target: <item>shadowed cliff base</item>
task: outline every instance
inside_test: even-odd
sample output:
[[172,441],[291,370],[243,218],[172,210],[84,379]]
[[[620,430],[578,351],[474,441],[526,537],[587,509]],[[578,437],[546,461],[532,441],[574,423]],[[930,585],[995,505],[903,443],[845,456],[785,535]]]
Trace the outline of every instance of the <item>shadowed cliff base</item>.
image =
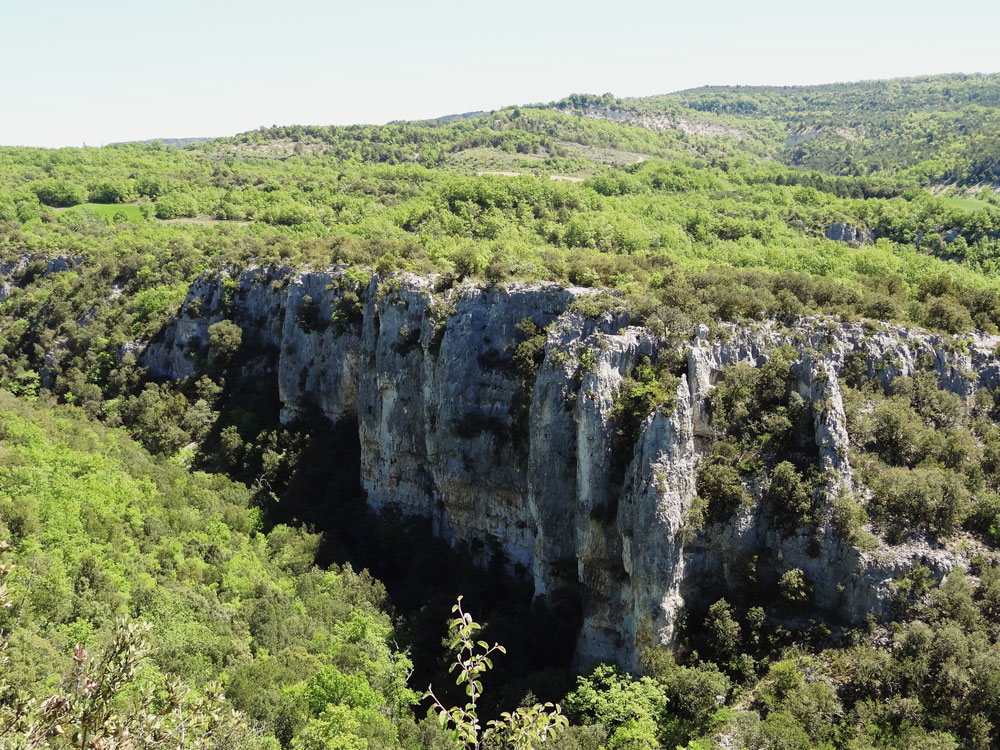
[[[220,362],[203,353],[201,367],[207,367],[224,386],[215,397],[220,413],[199,455],[202,468],[240,478],[252,489],[266,529],[283,524],[322,533],[322,544],[314,551],[317,566],[349,565],[357,571],[368,570],[376,581],[384,584],[402,648],[409,648],[415,667],[410,683],[417,690],[433,681],[441,695],[458,702],[462,693],[448,676],[442,644],[454,600],[460,594],[485,627],[483,637],[511,646],[489,677],[483,716],[495,715],[501,707],[519,703],[529,691],[544,700],[559,700],[574,684],[571,663],[581,621],[579,594],[562,589],[535,598],[530,572],[508,560],[498,539],[454,544],[436,535],[431,519],[421,516],[405,516],[390,506],[377,513],[368,505],[361,483],[361,449],[357,415],[347,414],[333,422],[306,396],[290,422],[282,423],[278,379],[278,349],[258,331],[248,330],[229,360]],[[194,375],[178,382],[181,387],[195,395],[201,382]]]
[[433,533],[429,518],[403,516],[391,510],[377,515],[366,503],[360,483],[360,452],[357,419],[345,418],[333,424],[319,417],[287,426],[303,438],[300,454],[279,501],[263,503],[270,524],[303,525],[323,533],[323,543],[317,553],[318,565],[339,564],[367,570],[386,587],[394,616],[400,625],[401,647],[409,648],[415,669],[410,682],[416,689],[433,682],[452,701],[460,700],[462,693],[448,677],[442,644],[451,607],[459,594],[484,625],[483,639],[508,644],[508,654],[495,660],[495,670],[488,675],[484,715],[493,716],[502,707],[519,703],[529,691],[544,700],[558,700],[573,684],[574,675],[570,667],[580,623],[580,607],[574,592],[561,591],[533,599],[533,587],[525,572],[509,565],[498,543],[451,545]]

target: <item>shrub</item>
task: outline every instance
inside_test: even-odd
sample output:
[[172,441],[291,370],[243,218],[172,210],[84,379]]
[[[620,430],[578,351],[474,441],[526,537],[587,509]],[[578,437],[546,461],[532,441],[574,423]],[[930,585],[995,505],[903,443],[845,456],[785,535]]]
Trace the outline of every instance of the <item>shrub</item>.
[[965,332],[974,328],[972,318],[968,310],[956,300],[949,296],[929,298],[924,304],[924,324],[931,328],[939,329],[953,334]]
[[710,644],[714,652],[725,662],[732,660],[737,654],[737,650],[741,640],[741,629],[739,624],[732,615],[731,607],[725,599],[720,599],[709,607],[708,614],[704,622]]
[[298,324],[303,333],[308,333],[320,332],[326,329],[328,324],[323,318],[319,303],[316,302],[311,295],[303,295],[301,303],[297,312],[297,318]]
[[873,467],[864,473],[866,484],[872,489],[873,495],[868,509],[883,525],[921,527],[940,534],[951,534],[964,522],[973,509],[972,496],[959,475],[938,467],[921,467],[912,469],[896,467]]
[[807,581],[803,572],[801,569],[792,569],[783,574],[778,583],[779,592],[785,601],[793,605],[804,605],[810,600],[812,593],[811,586]]
[[831,520],[832,525],[842,540],[862,550],[870,550],[878,545],[878,540],[863,528],[868,521],[868,515],[863,506],[847,491],[841,491],[833,501]]
[[89,201],[93,203],[106,204],[113,204],[128,203],[134,201],[138,196],[134,183],[129,180],[104,180],[91,186],[89,192]]
[[811,488],[791,462],[782,461],[773,470],[765,495],[766,499],[774,505],[778,511],[800,523],[805,523],[811,520],[813,507]]
[[738,510],[749,506],[752,502],[752,497],[743,485],[740,473],[733,467],[720,462],[706,463],[698,470],[697,487],[698,496],[707,504],[706,513],[709,519],[714,522],[725,520]]
[[647,355],[641,355],[629,376],[623,379],[617,391],[611,413],[612,418],[618,426],[618,434],[628,443],[635,444],[642,422],[660,406],[668,415],[673,409],[679,377],[670,371],[671,357],[660,357],[654,365]]
[[186,193],[174,191],[161,196],[156,200],[154,213],[157,218],[166,220],[183,217],[195,217],[198,213],[197,203],[194,197]]
[[667,699],[662,685],[650,678],[631,679],[617,667],[606,665],[597,666],[587,677],[578,677],[576,688],[566,697],[566,706],[575,721],[584,724],[599,723],[610,733],[608,747],[654,749],[659,746],[658,739],[662,733],[667,716],[666,711]]
[[233,357],[242,343],[242,329],[230,320],[221,320],[209,326],[207,330],[209,341],[210,358],[218,364],[223,364]]
[[314,213],[311,208],[291,200],[283,200],[266,208],[260,215],[261,220],[269,224],[281,226],[295,226],[304,224],[314,218]]

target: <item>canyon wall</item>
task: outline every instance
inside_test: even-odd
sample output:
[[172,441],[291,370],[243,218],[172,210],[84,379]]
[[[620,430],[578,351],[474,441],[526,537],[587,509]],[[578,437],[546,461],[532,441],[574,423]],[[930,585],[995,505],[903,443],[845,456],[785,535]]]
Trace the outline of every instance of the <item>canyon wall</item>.
[[[790,530],[769,517],[762,503],[694,533],[681,533],[696,492],[696,468],[713,441],[705,400],[723,368],[739,362],[761,365],[776,346],[792,346],[798,354],[793,369],[800,395],[814,406],[812,431],[829,498],[855,488],[838,377],[850,352],[861,351],[868,376],[886,383],[930,365],[944,388],[967,397],[1000,381],[995,337],[972,335],[963,340],[896,327],[805,318],[790,326],[769,322],[746,326],[700,327],[692,341],[668,343],[643,328],[631,327],[622,305],[596,304],[595,290],[539,283],[467,284],[435,291],[436,280],[406,274],[371,278],[358,292],[361,307],[345,309],[345,290],[351,290],[342,267],[322,271],[254,268],[237,274],[206,276],[192,286],[176,321],[146,347],[141,359],[154,374],[175,379],[195,375],[208,347],[208,326],[225,318],[240,326],[258,367],[276,368],[284,420],[319,411],[333,422],[356,417],[361,449],[361,478],[368,502],[376,511],[391,507],[430,518],[436,533],[452,541],[499,546],[514,569],[533,580],[536,596],[569,597],[582,608],[583,622],[577,646],[578,662],[610,658],[633,670],[645,645],[670,642],[681,607],[711,603],[731,589],[769,591],[784,572],[799,567],[814,584],[814,607],[849,625],[891,611],[895,580],[920,563],[940,578],[959,561],[954,553],[919,539],[862,553],[837,537],[824,505],[819,526]],[[646,418],[634,445],[622,446],[611,414],[618,387],[643,355],[654,357],[668,346],[688,359],[671,411],[659,408]],[[516,326],[528,319],[546,332],[543,360],[528,383],[512,357],[523,336]],[[625,450],[624,473],[613,458]]]

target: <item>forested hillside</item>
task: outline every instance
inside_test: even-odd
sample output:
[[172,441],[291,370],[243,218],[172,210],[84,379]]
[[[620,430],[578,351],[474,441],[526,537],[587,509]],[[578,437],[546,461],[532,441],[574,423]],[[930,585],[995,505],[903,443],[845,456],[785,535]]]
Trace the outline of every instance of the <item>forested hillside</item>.
[[956,183],[962,186],[996,182],[1000,176],[1000,138],[996,75],[960,75],[796,87],[706,87],[664,96],[625,100],[609,98],[572,98],[559,102],[556,108],[598,112],[613,110],[628,113],[625,120],[646,114],[667,115],[693,129],[702,118],[706,118],[700,129],[726,127],[734,135],[784,163],[841,175],[892,175],[915,184]]
[[[113,638],[119,618],[148,623],[153,656],[140,663],[133,689],[162,689],[166,674],[182,679],[185,691],[223,680],[229,701],[248,721],[246,744],[265,747],[330,731],[330,722],[347,737],[375,738],[385,745],[417,743],[411,708],[418,696],[406,682],[411,662],[395,649],[384,587],[367,574],[333,565],[322,571],[313,565],[320,538],[304,529],[275,524],[263,529],[261,508],[252,507],[247,488],[218,474],[194,473],[164,458],[153,458],[121,432],[97,426],[75,407],[43,408],[2,393],[0,399],[0,512],[16,572],[7,579],[8,606],[1,621],[7,648],[3,676],[5,706],[18,691],[39,694],[60,688],[60,674],[70,674],[75,643],[98,652]],[[16,742],[4,716],[0,742]],[[324,714],[327,703],[349,707],[331,715]]]
[[[207,746],[371,749],[461,746],[426,715],[425,686],[458,703],[443,641],[449,608],[462,593],[490,639],[509,646],[485,681],[484,716],[557,700],[571,724],[543,745],[558,748],[998,748],[1000,743],[1000,401],[994,370],[1000,331],[1000,75],[947,76],[809,87],[712,87],[638,99],[590,95],[429,121],[370,126],[273,126],[225,138],[58,150],[0,147],[0,541],[9,542],[0,617],[0,748],[18,731],[13,716],[30,694],[41,702],[72,682],[76,644],[97,656],[123,632],[115,621],[148,622],[149,653],[117,699],[123,712],[173,674],[190,698],[219,683],[241,726]],[[418,437],[447,429],[493,456],[528,458],[533,409],[605,429],[612,505],[588,510],[588,529],[612,525],[652,424],[671,436],[688,408],[694,498],[676,535],[688,563],[748,518],[768,517],[771,546],[799,537],[817,560],[823,548],[880,565],[895,570],[868,621],[849,621],[823,608],[803,565],[770,582],[765,552],[746,560],[746,583],[678,609],[669,638],[646,633],[637,673],[572,660],[585,611],[578,591],[532,591],[531,570],[504,557],[500,527],[472,543],[448,545],[448,507],[438,494],[433,518],[371,512],[359,476],[358,383],[341,387],[353,406],[332,413],[315,391],[345,373],[371,372],[396,357],[412,382],[444,373],[451,331],[479,319],[492,338],[465,355],[493,398],[509,385],[511,399],[444,426],[426,422]],[[849,478],[838,486],[821,452],[819,427],[828,416]],[[598,585],[582,560],[553,553],[554,579]],[[567,383],[554,407],[533,389],[558,375]],[[427,479],[404,476],[391,455],[383,462],[400,492]],[[565,477],[585,470],[574,462],[535,470]],[[46,741],[59,748],[77,741],[51,729]],[[717,358],[699,372],[696,348]],[[388,418],[372,433],[386,440],[394,426]],[[615,568],[608,578],[624,581],[635,571]],[[509,321],[498,312],[517,293]],[[612,556],[595,541],[594,560]]]

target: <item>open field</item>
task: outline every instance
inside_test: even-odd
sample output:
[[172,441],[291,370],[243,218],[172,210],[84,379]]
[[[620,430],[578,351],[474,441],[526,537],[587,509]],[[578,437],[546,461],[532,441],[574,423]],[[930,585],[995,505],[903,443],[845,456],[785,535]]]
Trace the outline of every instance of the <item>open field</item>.
[[58,213],[75,214],[89,214],[102,219],[115,220],[115,216],[123,216],[125,221],[136,222],[145,220],[141,208],[138,204],[106,204],[86,203],[71,207],[55,209]]

